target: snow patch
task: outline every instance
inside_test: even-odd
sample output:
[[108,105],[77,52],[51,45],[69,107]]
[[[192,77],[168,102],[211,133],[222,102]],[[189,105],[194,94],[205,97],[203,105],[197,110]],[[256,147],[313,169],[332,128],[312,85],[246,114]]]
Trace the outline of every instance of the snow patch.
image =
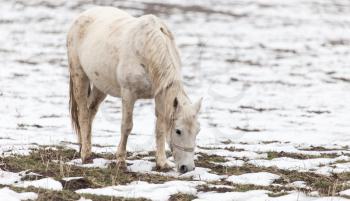
[[81,159],[74,159],[66,163],[69,165],[73,165],[86,168],[107,168],[109,164],[113,162],[112,160],[108,160],[103,158],[95,158],[92,163],[83,164]]
[[281,177],[278,175],[266,172],[260,172],[258,173],[250,173],[239,175],[234,175],[227,178],[227,181],[229,181],[236,184],[249,184],[263,186],[268,186],[274,182],[274,180],[278,179]]
[[220,165],[227,167],[240,167],[244,165],[246,163],[242,160],[238,160],[233,158],[226,157],[225,159],[229,161],[223,162],[213,162],[213,164]]
[[349,189],[339,192],[339,195],[344,196],[349,196],[350,198],[350,189]]
[[21,179],[21,177],[19,173],[15,173],[6,171],[4,171],[0,169],[0,184],[5,185],[10,185],[20,181]]
[[75,180],[82,179],[85,177],[66,177],[64,178],[61,179],[65,181],[70,181]]
[[297,181],[293,182],[289,184],[286,185],[286,187],[292,187],[301,189],[304,188],[311,188],[309,187],[308,187],[304,181]]
[[202,182],[186,181],[172,181],[166,182],[162,184],[153,184],[141,181],[136,181],[138,182],[133,182],[127,185],[112,186],[108,187],[93,189],[90,188],[86,189],[82,189],[75,191],[78,193],[85,193],[102,195],[111,196],[131,198],[138,198],[142,197],[157,201],[164,201],[168,200],[171,195],[177,193],[196,194],[197,191],[195,187],[200,184],[204,184]]
[[247,163],[249,163],[257,166],[270,167],[276,167],[280,169],[291,170],[305,171],[316,170],[320,168],[319,166],[323,165],[327,165],[335,162],[341,160],[349,160],[349,156],[339,156],[341,157],[333,158],[323,158],[303,159],[305,160],[300,159],[296,159],[287,157],[275,158],[271,160],[252,160]]
[[341,163],[329,165],[320,167],[317,171],[315,171],[317,174],[330,175],[334,173],[335,174],[343,173],[346,172],[350,172],[350,162],[346,162],[348,163]]
[[151,172],[154,167],[155,167],[155,163],[153,162],[148,161],[144,160],[127,160],[127,163],[131,163],[131,165],[128,165],[127,169],[129,170],[127,171],[138,172]]
[[266,194],[270,192],[263,190],[252,190],[254,191],[240,192],[227,192],[223,193],[211,192],[200,192],[196,195],[199,197],[193,201],[211,201],[215,200],[226,201],[277,201],[330,201],[347,201],[349,200],[344,198],[338,197],[312,197],[308,196],[303,193],[299,192],[293,192],[287,195],[276,197],[270,197]]
[[42,188],[52,190],[62,190],[63,188],[62,184],[59,182],[51,178],[43,178],[43,179],[31,181],[24,181],[20,183],[16,184],[15,185],[15,186],[20,187],[26,188],[30,186],[32,186],[38,188]]
[[223,193],[211,192],[200,192],[196,195],[199,197],[193,201],[214,201],[212,200],[224,201],[264,201],[268,198],[267,193],[267,191],[263,190],[254,190],[256,191],[238,192],[227,192]]
[[4,201],[13,201],[30,200],[34,200],[38,197],[36,193],[32,192],[26,192],[18,193],[12,190],[7,187],[5,187],[0,189],[0,199]]
[[210,156],[213,155],[221,156],[226,157],[246,159],[260,159],[267,158],[267,154],[265,153],[259,153],[248,151],[231,151],[223,149],[203,149],[197,148],[199,149],[195,152],[202,153],[204,153]]
[[206,168],[198,167],[197,166],[194,170],[181,175],[180,177],[190,177],[194,180],[203,181],[215,181],[220,180],[227,177],[226,175],[219,175],[211,173],[209,173],[210,169]]

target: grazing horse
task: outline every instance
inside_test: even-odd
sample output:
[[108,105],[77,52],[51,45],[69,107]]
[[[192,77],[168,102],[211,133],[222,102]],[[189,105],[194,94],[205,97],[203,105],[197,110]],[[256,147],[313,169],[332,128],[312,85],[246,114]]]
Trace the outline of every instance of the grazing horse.
[[165,152],[165,141],[170,146],[176,165],[177,170],[183,173],[194,169],[194,152],[196,136],[199,131],[198,115],[201,105],[201,99],[193,105],[187,96],[182,83],[179,54],[172,34],[164,23],[154,15],[146,15],[136,18],[121,10],[111,7],[95,7],[80,14],[69,30],[67,38],[67,44],[70,78],[70,110],[73,127],[78,136],[82,161],[86,164],[91,158],[91,129],[93,120],[100,104],[105,98],[107,94],[116,97],[120,97],[122,101],[122,111],[121,134],[116,156],[118,163],[125,163],[127,140],[133,126],[133,112],[134,104],[137,99],[155,99],[156,131],[156,165],[161,169],[169,167]]

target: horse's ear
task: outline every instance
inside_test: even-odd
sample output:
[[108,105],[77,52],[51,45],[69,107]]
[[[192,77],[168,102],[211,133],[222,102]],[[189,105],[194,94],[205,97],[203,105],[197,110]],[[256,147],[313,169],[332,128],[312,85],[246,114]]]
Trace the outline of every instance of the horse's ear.
[[173,102],[173,106],[175,110],[178,108],[178,100],[176,96]]
[[194,104],[194,108],[197,115],[198,114],[200,110],[203,98],[201,98]]

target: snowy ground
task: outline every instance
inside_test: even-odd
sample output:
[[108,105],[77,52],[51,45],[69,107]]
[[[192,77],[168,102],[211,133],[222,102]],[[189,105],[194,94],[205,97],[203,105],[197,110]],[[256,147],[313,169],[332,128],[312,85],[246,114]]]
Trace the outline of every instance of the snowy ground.
[[[141,180],[127,184],[79,189],[78,193],[91,193],[134,198],[139,197],[158,200],[167,200],[171,195],[179,193],[192,194],[198,200],[302,200],[308,201],[343,200],[350,197],[350,125],[350,66],[348,61],[350,53],[350,2],[346,0],[241,0],[228,1],[222,0],[188,1],[154,1],[146,0],[124,1],[100,0],[89,1],[37,0],[23,0],[9,1],[1,0],[0,5],[0,115],[0,151],[4,157],[14,154],[29,154],[30,149],[43,145],[61,145],[76,149],[76,138],[71,129],[68,114],[68,75],[65,44],[65,35],[70,24],[77,14],[95,4],[118,6],[137,16],[147,13],[153,13],[164,19],[174,34],[182,55],[184,80],[188,92],[192,100],[204,96],[204,103],[200,119],[202,128],[197,141],[198,168],[194,171],[181,176],[173,171],[163,173],[155,171],[153,157],[149,152],[155,149],[154,131],[154,101],[142,100],[136,104],[134,115],[134,128],[128,144],[128,150],[136,156],[128,161],[128,172],[172,177],[169,181],[154,183]],[[95,153],[114,154],[119,139],[121,114],[120,101],[115,98],[108,98],[101,107],[94,124],[93,140]],[[7,187],[25,188],[29,186],[57,190],[64,189],[57,179],[46,175],[39,180],[25,181],[19,170],[8,170],[5,163],[0,165],[0,185],[0,196],[9,196],[8,200],[35,199],[37,195],[30,193],[17,193]],[[298,180],[287,181],[285,171],[294,171],[300,174],[329,179],[337,183],[330,182],[329,193],[322,192],[308,181]],[[96,165],[100,168],[108,168],[112,161],[96,158],[89,168]],[[66,165],[79,166],[79,160],[71,158]],[[245,185],[251,185],[251,189],[241,190]],[[276,194],[279,189],[278,197],[271,197],[271,191]]]

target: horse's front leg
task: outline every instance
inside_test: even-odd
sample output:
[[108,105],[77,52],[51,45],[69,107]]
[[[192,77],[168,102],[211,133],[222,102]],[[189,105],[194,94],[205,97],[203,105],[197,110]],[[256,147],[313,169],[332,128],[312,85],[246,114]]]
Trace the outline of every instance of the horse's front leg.
[[122,115],[121,134],[120,141],[118,146],[117,155],[117,163],[120,165],[125,165],[126,152],[126,148],[128,137],[132,129],[133,125],[133,112],[134,104],[136,100],[132,94],[128,92],[124,92],[122,98]]
[[157,117],[156,126],[156,164],[157,168],[162,169],[166,169],[170,167],[167,161],[165,149],[165,130],[164,125],[165,127],[163,120],[160,118],[162,117]]

